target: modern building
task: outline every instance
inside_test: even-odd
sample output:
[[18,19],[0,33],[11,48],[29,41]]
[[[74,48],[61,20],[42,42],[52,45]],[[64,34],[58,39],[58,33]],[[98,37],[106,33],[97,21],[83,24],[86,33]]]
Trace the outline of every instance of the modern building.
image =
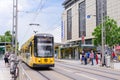
[[120,4],[120,0],[65,0],[62,5],[64,6],[64,10],[62,16],[62,28],[61,26],[62,34],[61,32],[62,42],[63,44],[60,49],[61,53],[59,55],[62,57],[60,58],[77,59],[81,58],[79,56],[81,50],[81,46],[93,46],[92,40],[94,37],[92,36],[92,32],[93,32],[96,26],[102,22],[101,15],[103,12],[103,16],[109,16],[114,19],[118,22],[118,25],[120,25]]

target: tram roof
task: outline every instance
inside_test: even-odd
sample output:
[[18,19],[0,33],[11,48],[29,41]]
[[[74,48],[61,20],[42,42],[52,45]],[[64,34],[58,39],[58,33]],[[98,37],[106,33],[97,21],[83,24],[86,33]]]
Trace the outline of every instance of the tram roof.
[[37,33],[39,34],[35,34],[35,36],[48,36],[53,37],[53,35],[48,33]]

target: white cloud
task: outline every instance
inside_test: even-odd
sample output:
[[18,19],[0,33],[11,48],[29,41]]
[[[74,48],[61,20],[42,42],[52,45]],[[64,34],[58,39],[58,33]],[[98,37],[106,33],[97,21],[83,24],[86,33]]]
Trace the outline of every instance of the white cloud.
[[60,43],[61,41],[61,27],[55,27],[57,28],[53,28],[55,29],[50,32],[50,33],[54,35],[54,41]]
[[[11,11],[12,6],[13,8],[12,4],[12,0],[0,0],[0,12],[4,13]],[[3,11],[4,12],[2,12],[2,11]]]
[[[50,33],[54,35],[55,41],[56,42],[61,42],[61,31],[60,26],[61,20],[62,6],[61,7],[57,5],[58,3],[55,3],[48,0],[43,0],[42,5],[44,5],[41,11],[37,12],[34,12],[38,7],[39,4],[41,0],[18,0],[18,12],[19,10],[18,15],[18,41],[20,42],[20,46],[27,40],[29,39],[32,34],[34,34],[33,31],[36,30],[40,33]],[[13,10],[13,0],[0,0],[0,23],[1,23],[0,25],[3,25],[7,27],[2,27],[0,26],[1,30],[0,28],[0,35],[7,31],[8,30],[12,30],[12,24],[13,12],[12,14]],[[36,23],[41,25],[39,26],[29,26],[30,23]],[[34,11],[32,12],[34,13],[26,13],[26,11],[30,12]],[[46,4],[45,1],[48,1]],[[40,4],[39,9],[41,6]],[[58,4],[62,5],[61,4],[61,3]],[[51,5],[51,6],[48,5],[52,4]],[[56,5],[53,5],[54,4]]]
[[12,6],[13,8],[12,0],[0,0],[0,26],[1,30],[0,28],[0,33],[2,36],[5,32],[5,31],[9,30],[13,30],[11,29],[12,25],[12,10],[13,12]]

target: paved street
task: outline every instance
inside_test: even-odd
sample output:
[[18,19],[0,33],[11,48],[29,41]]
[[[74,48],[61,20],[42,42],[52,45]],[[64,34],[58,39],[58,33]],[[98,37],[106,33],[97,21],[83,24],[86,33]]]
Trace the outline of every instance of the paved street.
[[[49,80],[47,79],[52,80],[62,80],[60,79],[68,80],[112,80],[116,79],[118,80],[120,77],[119,78],[120,72],[119,70],[117,70],[110,68],[104,67],[100,67],[100,65],[93,65],[93,66],[89,64],[87,65],[80,64],[82,63],[78,60],[73,60],[59,59],[55,59],[55,67],[54,67],[47,69],[42,68],[38,69],[32,69],[27,66],[23,63],[22,65],[27,74],[30,78],[32,80],[36,79],[37,80]],[[36,77],[34,76],[37,75]]]
[[[24,75],[22,74],[23,72],[23,70],[20,70],[20,75],[23,75],[19,79],[23,80],[23,78],[28,79],[26,78],[25,77],[25,73],[26,73],[28,77],[29,75],[29,79],[34,80],[34,79],[39,80],[48,80],[45,78],[48,78],[50,80],[59,80],[63,79],[68,80],[74,80],[72,79],[79,80],[102,80],[100,79],[107,80],[111,80],[116,79],[118,80],[120,77],[119,78],[120,73],[120,70],[116,69],[118,70],[114,69],[105,67],[100,67],[99,63],[97,66],[96,64],[92,66],[91,64],[85,65],[81,64],[80,60],[73,60],[59,59],[55,59],[56,63],[55,61],[55,67],[47,69],[39,69],[35,70],[28,67],[25,64],[20,66],[23,66],[24,72],[25,72]],[[9,71],[9,67],[6,67],[3,60],[0,60],[0,80],[10,80],[11,78]],[[37,77],[33,76],[36,75],[37,75]]]

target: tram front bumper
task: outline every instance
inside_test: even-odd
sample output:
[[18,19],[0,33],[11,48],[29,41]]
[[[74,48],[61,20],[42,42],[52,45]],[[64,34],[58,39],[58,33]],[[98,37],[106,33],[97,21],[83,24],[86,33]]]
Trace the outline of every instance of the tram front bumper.
[[33,67],[54,67],[54,64],[33,64]]

